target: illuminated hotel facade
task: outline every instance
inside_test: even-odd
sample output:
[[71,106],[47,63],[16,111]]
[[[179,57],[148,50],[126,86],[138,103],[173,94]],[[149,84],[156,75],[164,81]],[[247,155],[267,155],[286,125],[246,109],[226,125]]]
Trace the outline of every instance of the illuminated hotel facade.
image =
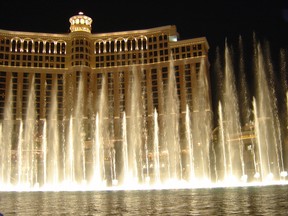
[[[70,18],[70,33],[62,34],[41,33],[0,30],[0,119],[5,120],[11,119],[16,121],[26,119],[31,113],[31,103],[29,99],[34,91],[32,107],[35,107],[34,118],[40,122],[44,119],[53,118],[62,121],[76,115],[80,108],[82,117],[88,121],[104,107],[105,116],[109,121],[108,125],[113,124],[113,134],[109,136],[114,140],[114,145],[121,133],[122,118],[125,112],[126,117],[133,115],[132,100],[135,89],[133,89],[131,80],[139,79],[140,92],[137,96],[141,104],[141,116],[145,116],[147,127],[152,128],[151,120],[156,109],[160,120],[165,112],[165,107],[168,83],[169,71],[173,71],[175,76],[175,87],[179,101],[180,118],[184,122],[187,105],[192,113],[198,113],[202,110],[212,116],[208,53],[209,46],[205,37],[184,40],[180,40],[175,26],[171,25],[142,30],[135,30],[122,32],[104,33],[91,33],[92,19],[81,12]],[[49,115],[55,108],[55,100],[57,105],[57,111],[54,116]],[[85,140],[91,139],[88,131]],[[105,95],[105,99],[101,98],[101,92]],[[89,126],[85,126],[89,132]],[[133,75],[136,71],[137,76]]]

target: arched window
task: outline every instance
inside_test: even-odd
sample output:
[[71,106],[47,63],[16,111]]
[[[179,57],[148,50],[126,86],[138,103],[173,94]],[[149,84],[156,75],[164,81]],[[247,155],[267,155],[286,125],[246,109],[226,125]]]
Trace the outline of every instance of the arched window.
[[95,53],[100,53],[99,43],[96,43],[95,46]]
[[131,40],[128,40],[127,43],[127,47],[128,51],[131,51],[132,49],[132,45]]
[[121,51],[124,51],[125,49],[125,41],[123,39],[121,42]]
[[28,52],[30,52],[31,54],[33,47],[33,42],[30,40],[28,43]]
[[110,41],[106,42],[106,52],[111,52],[110,47]]
[[39,47],[39,53],[44,53],[44,43],[45,42],[41,41]]
[[61,48],[62,52],[61,50],[62,53],[60,54],[66,54],[66,44],[64,43],[62,43]]
[[147,45],[148,47],[147,40],[146,38],[141,38],[141,42],[143,43],[142,48],[142,49],[147,50]]
[[16,51],[19,52],[21,51],[21,41],[19,39],[17,42],[17,46]]
[[115,42],[114,41],[110,41],[110,45],[111,49],[110,47],[112,53],[113,51],[114,53],[115,46]]
[[24,52],[28,52],[28,42],[26,41],[24,41],[23,46],[23,50]]
[[117,52],[121,51],[121,42],[119,41],[117,41],[116,48]]
[[51,42],[50,45],[50,53],[54,53],[54,46],[55,46],[54,42]]
[[100,53],[103,53],[104,49],[104,43],[102,41],[100,44]]
[[56,50],[57,54],[61,54],[61,44],[59,43],[56,44],[56,48],[57,52]]
[[11,50],[12,52],[16,52],[16,47],[17,49],[16,45],[16,41],[14,39],[12,42],[12,46]]
[[46,42],[45,47],[45,53],[50,53],[49,50],[50,52],[49,47],[50,46],[49,42]]
[[39,42],[37,41],[35,41],[34,45],[35,53],[39,53]]
[[133,39],[132,42],[132,50],[138,50],[138,47],[136,47],[136,40],[138,39]]

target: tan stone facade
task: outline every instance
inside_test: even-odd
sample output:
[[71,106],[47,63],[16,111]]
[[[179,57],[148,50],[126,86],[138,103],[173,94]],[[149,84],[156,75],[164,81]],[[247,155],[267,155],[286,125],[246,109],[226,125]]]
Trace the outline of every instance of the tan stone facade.
[[[142,30],[95,34],[91,33],[91,18],[80,13],[70,18],[71,32],[67,34],[55,34],[9,31],[0,29],[0,119],[15,120],[15,127],[19,128],[20,120],[31,118],[42,120],[52,118],[62,121],[65,129],[68,119],[81,116],[84,120],[87,141],[91,139],[92,134],[89,135],[89,119],[95,119],[96,114],[102,108],[110,129],[110,138],[115,142],[122,137],[123,114],[129,118],[134,111],[131,105],[136,96],[140,106],[138,114],[145,118],[148,136],[153,132],[153,114],[156,109],[162,125],[165,112],[165,105],[168,92],[168,82],[169,72],[173,71],[175,78],[175,86],[179,101],[179,117],[183,127],[180,126],[180,133],[184,135],[186,106],[188,106],[194,118],[202,118],[197,113],[203,111],[212,117],[209,73],[208,51],[209,47],[205,37],[178,41],[179,36],[175,26],[165,26]],[[135,87],[131,84],[138,78],[138,88],[141,93],[135,94]],[[42,134],[43,121],[38,121],[39,125],[37,133]],[[101,91],[105,98],[101,98]]]
[[[51,107],[53,87],[57,86],[58,115],[61,119],[70,116],[70,110],[68,105],[73,102],[68,100],[67,94],[71,94],[71,88],[64,88],[69,81],[69,85],[76,86],[80,78],[81,73],[84,84],[84,106],[88,104],[88,94],[96,101],[97,93],[101,88],[103,75],[107,80],[108,102],[113,108],[113,117],[119,117],[126,107],[129,82],[129,74],[133,69],[141,72],[141,85],[145,92],[143,94],[146,114],[151,115],[155,107],[160,114],[163,109],[163,95],[172,60],[175,73],[178,94],[181,102],[181,110],[185,111],[186,104],[191,104],[194,110],[198,110],[196,97],[198,88],[196,81],[200,70],[201,60],[205,60],[203,66],[209,83],[208,43],[205,37],[178,41],[178,34],[175,26],[165,26],[142,30],[95,34],[90,34],[92,20],[89,21],[90,30],[77,29],[76,20],[72,25],[73,19],[79,18],[79,26],[82,18],[90,19],[80,12],[78,16],[71,17],[71,32],[67,34],[54,34],[10,31],[0,29],[0,116],[4,118],[4,105],[11,99],[13,119],[20,119],[26,116],[29,91],[33,78],[35,83],[36,111],[39,119],[46,118]],[[206,109],[210,111],[210,89],[206,94],[207,105]],[[72,95],[73,100],[77,97]],[[12,95],[8,97],[11,90]]]

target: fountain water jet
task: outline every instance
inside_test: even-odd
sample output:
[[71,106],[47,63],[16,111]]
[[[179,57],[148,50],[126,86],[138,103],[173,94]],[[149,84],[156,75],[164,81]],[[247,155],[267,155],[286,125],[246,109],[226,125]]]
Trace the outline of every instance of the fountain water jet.
[[[284,131],[278,109],[276,95],[272,83],[267,82],[274,72],[263,59],[267,56],[259,45],[255,52],[255,78],[258,82],[252,102],[246,93],[245,75],[241,79],[241,86],[244,97],[245,105],[241,104],[236,83],[237,79],[233,74],[237,72],[233,60],[234,56],[226,41],[225,47],[223,76],[217,110],[218,117],[217,122],[218,127],[212,132],[212,117],[210,101],[206,100],[210,82],[205,74],[205,62],[201,60],[193,70],[192,100],[179,100],[184,94],[179,93],[187,90],[179,85],[181,77],[174,64],[175,60],[170,58],[167,70],[153,75],[160,88],[153,92],[153,85],[147,84],[147,77],[152,77],[152,72],[139,64],[126,73],[120,71],[114,74],[104,71],[101,84],[92,94],[95,104],[91,99],[87,105],[84,96],[88,88],[85,81],[86,69],[82,66],[75,77],[79,80],[76,86],[69,85],[69,73],[65,85],[66,91],[75,93],[75,98],[68,94],[67,101],[72,104],[63,119],[58,118],[59,103],[57,83],[47,83],[47,88],[43,90],[49,96],[51,107],[46,106],[50,113],[43,119],[36,119],[34,79],[31,75],[29,79],[31,87],[27,93],[27,111],[12,127],[11,104],[6,103],[5,118],[1,125],[1,153],[6,152],[11,158],[1,157],[1,185],[22,185],[27,190],[45,189],[50,190],[89,190],[118,189],[181,187],[208,187],[221,185],[221,181],[227,183],[232,178],[240,184],[249,184],[256,179],[259,184],[266,181],[266,177],[276,180],[286,178],[285,155],[286,149]],[[118,87],[113,85],[113,78],[124,75]],[[118,101],[113,98],[111,92],[121,95]],[[113,110],[113,106],[123,106],[118,113]],[[145,107],[146,100],[152,101],[152,107]],[[153,101],[153,93],[159,95],[159,101]],[[100,79],[98,72],[90,75]],[[93,88],[94,82],[89,87]],[[166,78],[164,72],[168,72]],[[16,154],[17,160],[13,159]]]
[[186,106],[186,112],[185,119],[186,125],[185,123],[186,129],[186,134],[188,146],[189,158],[189,166],[190,170],[189,171],[189,177],[190,175],[189,181],[193,182],[193,180],[195,180],[196,175],[195,177],[194,160],[194,152],[193,139],[191,131],[190,111],[188,106]]
[[265,64],[261,44],[258,43],[256,53],[257,51],[256,67],[257,71],[256,72],[257,79],[258,81],[256,86],[257,92],[256,96],[253,102],[254,108],[255,124],[258,150],[260,161],[261,175],[262,179],[269,178],[274,174],[278,179],[281,170],[285,167],[281,167],[282,163],[282,158],[283,152],[281,151],[282,147],[281,139],[278,137],[281,137],[280,133],[277,107],[275,105],[276,98],[273,83],[274,78],[273,75],[273,69],[269,67],[270,56],[268,54],[266,61],[268,61],[268,65]]
[[10,82],[9,85],[8,99],[6,103],[6,107],[4,115],[4,122],[5,123],[1,124],[0,140],[4,140],[1,142],[0,149],[0,154],[2,155],[1,160],[0,168],[1,172],[1,181],[4,185],[6,184],[10,184],[11,179],[11,163],[12,147],[12,133],[11,135],[13,125],[11,124],[12,116],[12,85]]
[[159,185],[161,181],[160,176],[160,165],[159,144],[159,140],[158,138],[159,134],[158,119],[158,115],[156,109],[154,111],[154,144],[153,153],[154,151],[153,157],[154,163],[153,165],[154,181],[156,185]]
[[175,76],[174,66],[172,56],[170,61],[168,75],[168,82],[166,92],[164,95],[165,99],[165,109],[166,107],[165,114],[165,132],[164,137],[167,153],[168,179],[174,180],[178,179],[182,179],[182,170],[180,148],[179,143],[179,99],[177,94],[177,90]]
[[[242,175],[241,179],[248,180],[248,175],[251,182],[253,177],[258,181],[267,181],[271,182],[272,178],[278,180],[284,167],[283,147],[281,129],[281,123],[279,119],[279,109],[277,105],[277,97],[275,89],[275,72],[272,65],[269,47],[265,46],[265,53],[262,49],[261,43],[254,41],[253,60],[252,62],[254,67],[255,83],[254,96],[250,103],[247,102],[248,98],[244,77],[245,78],[243,62],[240,52],[241,59],[239,63],[240,71],[240,85],[241,89],[237,91],[234,77],[236,66],[232,64],[232,56],[226,40],[225,47],[225,68],[223,71],[225,72],[223,85],[220,92],[221,103],[219,103],[218,111],[219,117],[219,140],[222,145],[218,145],[216,149],[222,147],[224,179],[229,175]],[[242,98],[243,104],[238,104],[238,98],[239,94]],[[243,51],[241,37],[240,39],[240,50]],[[239,108],[242,110],[242,119],[240,119]],[[221,171],[220,165],[218,156],[218,170]]]

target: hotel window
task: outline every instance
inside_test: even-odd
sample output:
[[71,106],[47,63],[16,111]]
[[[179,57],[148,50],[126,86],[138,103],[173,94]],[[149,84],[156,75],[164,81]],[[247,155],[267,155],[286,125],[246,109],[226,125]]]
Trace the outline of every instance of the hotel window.
[[196,63],[195,66],[196,66],[195,70],[196,68],[196,79],[200,78],[199,77],[200,67],[200,63]]

